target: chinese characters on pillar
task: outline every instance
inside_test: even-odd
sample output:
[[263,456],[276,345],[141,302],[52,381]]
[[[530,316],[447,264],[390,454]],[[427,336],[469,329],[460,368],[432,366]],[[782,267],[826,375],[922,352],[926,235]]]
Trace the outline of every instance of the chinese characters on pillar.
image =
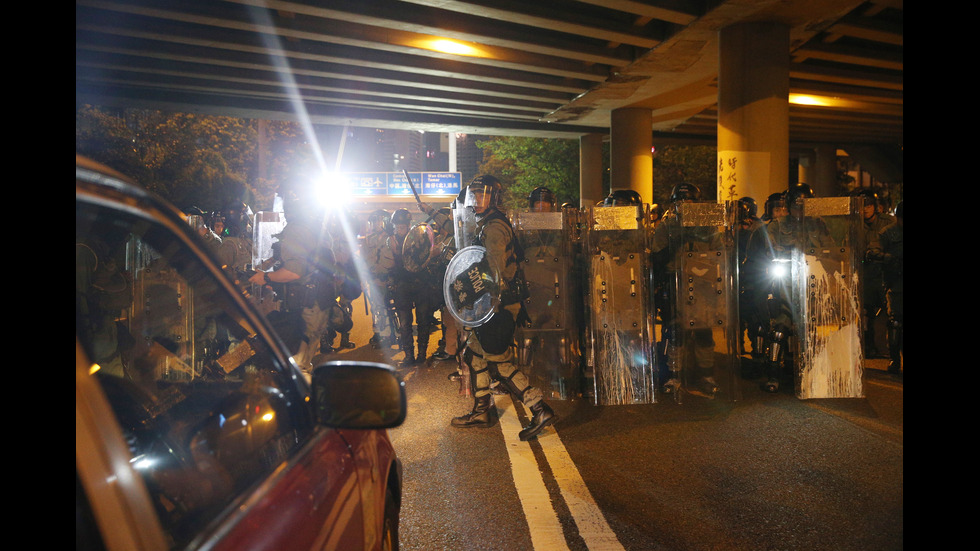
[[770,183],[770,154],[766,152],[728,151],[718,151],[717,174],[717,197],[719,202],[737,200],[741,197],[751,196],[754,190],[768,190]]

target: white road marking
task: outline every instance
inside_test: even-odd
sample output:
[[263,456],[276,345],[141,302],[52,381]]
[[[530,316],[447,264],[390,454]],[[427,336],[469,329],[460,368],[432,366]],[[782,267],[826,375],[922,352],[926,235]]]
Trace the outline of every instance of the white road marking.
[[[522,428],[515,408],[523,406],[514,402],[508,395],[496,395],[495,400],[500,417],[500,423],[511,463],[514,481],[527,519],[534,549],[539,550],[556,550],[569,549],[536,460],[529,443],[520,441],[518,434]],[[553,427],[549,427],[539,435],[537,439],[543,450],[561,493],[583,539],[590,550],[623,550],[622,546],[608,525]]]

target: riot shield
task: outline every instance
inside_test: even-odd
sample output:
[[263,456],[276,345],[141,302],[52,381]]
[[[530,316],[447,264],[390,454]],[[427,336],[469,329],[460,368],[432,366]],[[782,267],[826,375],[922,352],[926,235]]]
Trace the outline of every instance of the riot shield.
[[653,322],[649,262],[644,206],[591,207],[586,213],[586,226],[584,230],[585,254],[588,261],[587,280],[583,285],[588,295],[585,378],[590,378],[594,404],[601,405],[654,403],[655,361],[652,344]]
[[286,223],[284,213],[280,212],[261,211],[256,213],[253,225],[253,240],[252,265],[254,270],[268,271],[272,268],[268,264],[274,256],[273,244],[277,241],[276,235],[282,232]]
[[[252,268],[256,271],[271,271],[274,267],[275,255],[274,244],[279,240],[275,237],[284,230],[286,223],[284,213],[273,211],[260,211],[255,214],[252,227]],[[262,285],[253,284],[248,298],[264,315],[276,310],[280,306],[273,293]]]
[[860,265],[859,230],[862,221],[860,198],[846,197],[808,198],[804,200],[802,223],[796,225],[803,234],[799,238],[800,247],[794,248],[792,265],[794,322],[797,341],[795,384],[797,396],[802,399],[813,398],[846,398],[863,397],[863,351],[861,343]]
[[197,214],[187,215],[187,222],[196,232],[200,232],[202,227],[203,228],[207,226],[204,216]]
[[574,303],[581,295],[574,270],[571,225],[568,220],[572,212],[515,212],[511,218],[517,240],[524,254],[523,270],[530,297],[524,302],[530,321],[517,328],[518,361],[535,386],[550,394],[550,398],[569,399],[580,391],[580,352],[578,344],[578,328]]
[[480,246],[471,246],[458,251],[449,262],[443,282],[443,289],[446,307],[449,313],[466,328],[474,328],[485,324],[493,315],[500,302],[501,282],[500,272],[485,248]]
[[677,205],[676,215],[666,222],[669,233],[669,256],[667,277],[669,306],[664,324],[666,343],[666,362],[669,372],[665,390],[672,390],[679,401],[683,392],[712,397],[721,395],[733,400],[738,398],[738,354],[737,277],[733,210],[729,204],[709,203],[682,203]]
[[414,273],[418,273],[426,269],[432,257],[435,246],[435,237],[432,228],[427,224],[420,223],[411,227],[403,242],[402,251],[403,266],[409,272]]
[[148,351],[145,356],[160,360],[150,366],[155,371],[151,376],[158,380],[181,382],[191,381],[201,374],[201,367],[194,342],[208,342],[207,335],[194,333],[207,331],[207,327],[195,328],[193,289],[187,285],[186,281],[151,248],[135,236],[131,236],[127,244],[126,269],[133,277],[134,298],[128,318],[130,334],[146,344]]
[[461,250],[465,248],[476,244],[476,232],[477,224],[476,215],[474,209],[465,207],[457,201],[453,204],[452,213],[454,225],[454,235],[456,246],[456,250]]

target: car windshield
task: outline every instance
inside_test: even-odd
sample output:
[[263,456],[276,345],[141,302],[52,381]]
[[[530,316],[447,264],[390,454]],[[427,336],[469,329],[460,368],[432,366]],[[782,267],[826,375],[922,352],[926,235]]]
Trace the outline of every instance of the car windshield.
[[306,421],[295,404],[302,401],[283,368],[214,275],[183,240],[161,224],[117,209],[76,201],[76,336],[92,363],[91,373],[98,379],[114,411],[132,455],[132,467],[141,474],[166,530],[175,546],[185,545],[232,503],[234,498],[273,470],[299,444]]

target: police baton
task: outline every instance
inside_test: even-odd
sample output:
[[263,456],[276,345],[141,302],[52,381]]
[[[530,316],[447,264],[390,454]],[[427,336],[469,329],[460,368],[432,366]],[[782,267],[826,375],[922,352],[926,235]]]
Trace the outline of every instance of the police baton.
[[422,223],[428,223],[432,218],[435,210],[423,203],[406,168],[402,170],[407,179],[410,187],[417,203],[421,211],[428,214],[428,218]]

